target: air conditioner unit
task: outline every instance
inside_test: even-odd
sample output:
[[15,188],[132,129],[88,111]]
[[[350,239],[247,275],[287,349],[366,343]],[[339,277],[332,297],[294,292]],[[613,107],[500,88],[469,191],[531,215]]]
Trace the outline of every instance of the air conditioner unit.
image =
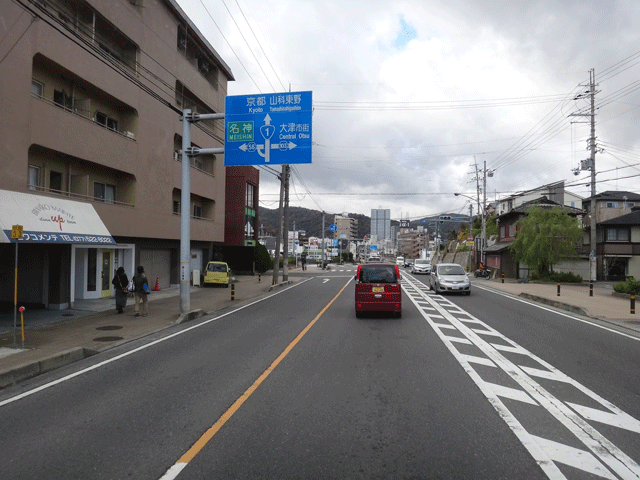
[[128,138],[135,139],[135,137],[134,133],[129,131],[125,131],[124,133]]

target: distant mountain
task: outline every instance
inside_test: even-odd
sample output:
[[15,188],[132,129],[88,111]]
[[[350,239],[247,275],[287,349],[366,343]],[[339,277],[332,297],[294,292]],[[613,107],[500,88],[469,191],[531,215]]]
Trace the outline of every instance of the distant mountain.
[[[290,230],[295,225],[296,230],[304,230],[307,236],[322,237],[322,211],[292,206],[289,208]],[[275,235],[277,230],[278,209],[271,209],[259,207],[258,215],[262,234]],[[447,237],[451,230],[459,230],[461,223],[468,224],[468,216],[452,213],[447,215],[452,219],[443,221],[439,226],[443,237]],[[348,213],[350,217],[358,220],[358,238],[362,238],[366,235],[370,235],[371,225],[371,218],[367,215]],[[411,229],[421,225],[435,234],[435,225],[439,220],[437,215],[410,221]],[[334,214],[325,214],[325,236],[329,236],[329,226],[334,220]],[[390,225],[398,227],[400,223],[396,220],[392,220]]]

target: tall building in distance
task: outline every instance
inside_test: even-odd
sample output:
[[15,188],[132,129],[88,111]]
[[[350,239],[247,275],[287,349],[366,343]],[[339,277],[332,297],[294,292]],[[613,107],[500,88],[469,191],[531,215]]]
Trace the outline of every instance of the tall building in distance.
[[390,209],[371,209],[371,237],[377,237],[378,241],[382,241],[391,237],[391,226]]
[[337,229],[335,234],[336,238],[342,239],[353,240],[357,239],[358,225],[358,220],[354,218],[350,218],[346,212],[341,215],[336,215],[334,221],[336,225]]

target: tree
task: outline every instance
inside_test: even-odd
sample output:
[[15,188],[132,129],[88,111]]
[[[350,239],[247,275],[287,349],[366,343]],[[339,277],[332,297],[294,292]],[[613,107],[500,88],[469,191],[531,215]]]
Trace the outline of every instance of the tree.
[[576,243],[583,233],[576,218],[569,216],[566,210],[559,207],[549,209],[533,206],[527,210],[527,215],[516,223],[519,228],[515,241],[510,247],[515,256],[516,260],[536,269],[539,274],[544,274],[552,270],[553,265],[562,260],[577,258]]
[[273,262],[265,246],[257,242],[255,250],[255,258],[256,270],[260,273],[264,273],[272,268]]

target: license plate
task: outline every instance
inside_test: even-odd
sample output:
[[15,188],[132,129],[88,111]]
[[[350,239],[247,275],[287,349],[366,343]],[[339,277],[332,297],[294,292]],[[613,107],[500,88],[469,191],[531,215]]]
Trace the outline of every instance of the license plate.
[[455,286],[451,288],[455,289],[459,289],[462,287],[457,286]]
[[384,287],[382,286],[373,286],[372,288],[372,292],[377,293],[384,292]]

